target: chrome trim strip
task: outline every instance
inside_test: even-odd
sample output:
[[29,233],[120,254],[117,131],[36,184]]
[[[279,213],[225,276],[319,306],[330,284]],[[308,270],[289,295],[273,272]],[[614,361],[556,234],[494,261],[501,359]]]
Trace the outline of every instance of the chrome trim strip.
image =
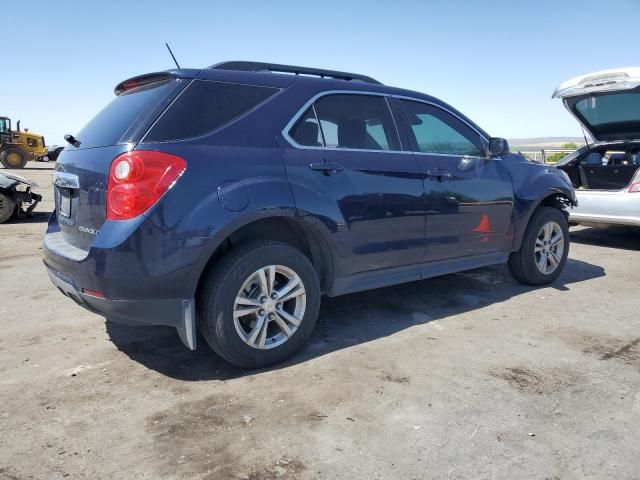
[[63,188],[75,189],[79,189],[79,179],[77,175],[64,172],[59,172],[57,171],[53,173],[53,184],[58,187]]
[[409,150],[375,150],[344,148],[304,146],[297,143],[289,134],[294,125],[310,106],[312,106],[321,131],[322,129],[314,105],[317,100],[327,95],[342,94],[365,95],[384,97],[396,129],[401,148],[405,147],[404,146],[399,133],[397,125],[388,101],[388,97],[404,100],[413,101],[430,105],[440,109],[453,116],[473,130],[480,138],[484,143],[488,144],[488,138],[478,131],[475,127],[455,113],[440,105],[426,100],[406,96],[355,90],[329,90],[318,93],[309,99],[285,126],[281,133],[286,141],[294,148],[299,149],[328,150],[349,152],[392,153],[412,154],[456,157],[465,156],[471,158],[476,158],[487,159],[488,157],[483,157],[471,156],[460,154],[445,154],[425,152],[416,152]]

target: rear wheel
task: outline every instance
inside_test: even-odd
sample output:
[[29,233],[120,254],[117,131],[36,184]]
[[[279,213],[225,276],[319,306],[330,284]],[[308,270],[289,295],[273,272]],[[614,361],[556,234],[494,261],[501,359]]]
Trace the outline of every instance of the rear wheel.
[[306,343],[316,323],[320,301],[320,288],[316,271],[306,256],[292,246],[277,242],[257,242],[233,250],[219,264],[206,280],[200,294],[198,311],[200,328],[208,344],[231,364],[247,368],[259,368],[283,361],[301,349]]
[[508,265],[511,273],[519,282],[531,285],[547,285],[556,279],[562,271],[566,262],[569,249],[569,241],[568,222],[564,212],[551,207],[543,207],[535,212],[527,227],[520,250],[511,254]]
[[0,163],[6,168],[23,168],[26,166],[28,158],[26,153],[22,149],[14,147],[10,147],[0,152]]
[[0,223],[3,223],[9,220],[12,216],[15,210],[16,205],[15,201],[5,194],[0,192]]

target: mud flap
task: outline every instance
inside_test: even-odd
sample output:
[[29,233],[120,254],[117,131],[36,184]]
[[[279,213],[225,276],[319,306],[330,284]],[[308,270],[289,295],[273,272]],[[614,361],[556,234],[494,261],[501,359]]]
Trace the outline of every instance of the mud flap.
[[180,326],[176,327],[179,336],[183,343],[191,350],[196,350],[196,332],[195,309],[195,300],[193,299],[182,301],[182,317]]

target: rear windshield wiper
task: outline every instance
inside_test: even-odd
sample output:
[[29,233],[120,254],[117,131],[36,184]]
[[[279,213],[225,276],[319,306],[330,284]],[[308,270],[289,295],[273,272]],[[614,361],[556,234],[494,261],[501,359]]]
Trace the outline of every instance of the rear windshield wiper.
[[69,134],[65,134],[64,137],[65,140],[70,144],[77,148],[79,148],[81,144],[82,143],[73,136],[74,135]]

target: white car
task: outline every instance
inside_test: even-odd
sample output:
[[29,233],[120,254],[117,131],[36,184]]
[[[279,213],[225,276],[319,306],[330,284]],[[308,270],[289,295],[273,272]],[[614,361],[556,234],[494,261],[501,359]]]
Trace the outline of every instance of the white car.
[[570,79],[556,88],[552,98],[560,98],[568,110],[582,125],[595,141],[562,159],[556,166],[568,175],[576,191],[578,205],[570,213],[570,222],[585,225],[625,225],[640,226],[640,68],[634,67],[602,71]]

